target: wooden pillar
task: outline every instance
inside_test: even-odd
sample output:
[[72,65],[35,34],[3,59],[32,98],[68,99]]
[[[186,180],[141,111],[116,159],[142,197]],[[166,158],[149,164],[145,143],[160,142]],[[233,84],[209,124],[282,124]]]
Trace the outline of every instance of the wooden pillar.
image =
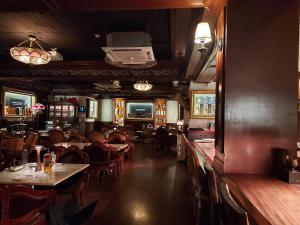
[[[272,152],[274,148],[285,148],[292,152],[296,150],[297,134],[297,99],[298,77],[298,32],[299,26],[298,1],[268,0],[228,0],[224,13],[224,24],[218,24],[217,39],[224,36],[224,47],[220,48],[217,59],[218,97],[216,146],[218,150],[215,159],[215,167],[222,172],[227,173],[269,174],[272,166]],[[223,23],[221,18],[218,23]]]

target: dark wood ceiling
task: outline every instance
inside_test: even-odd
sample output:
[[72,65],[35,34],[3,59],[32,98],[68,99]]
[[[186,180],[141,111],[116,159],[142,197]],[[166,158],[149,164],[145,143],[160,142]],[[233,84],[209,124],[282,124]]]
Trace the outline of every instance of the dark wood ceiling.
[[[117,0],[115,5],[108,1],[58,1],[54,0],[48,1],[35,1],[31,0],[21,3],[15,0],[0,1],[0,81],[2,85],[19,86],[46,92],[57,91],[68,93],[71,89],[81,93],[102,95],[108,93],[94,89],[92,83],[106,83],[115,80],[120,80],[123,92],[127,96],[134,96],[138,93],[132,90],[132,85],[136,80],[146,79],[152,82],[155,87],[149,94],[155,96],[169,96],[174,94],[178,89],[171,84],[175,80],[184,80],[184,75],[193,47],[192,41],[196,25],[200,20],[202,13],[202,4],[195,0],[175,1],[167,0],[162,2],[157,0],[133,1],[125,1]],[[158,61],[158,65],[150,69],[140,70],[119,69],[105,64],[103,60],[104,56],[101,47],[106,45],[106,34],[113,31],[141,31],[148,32],[152,38],[153,52]],[[14,61],[9,54],[9,49],[27,38],[30,33],[37,36],[46,48],[57,48],[64,57],[64,62],[51,62],[47,65],[31,67]],[[120,93],[112,90],[111,94],[119,95]],[[95,34],[100,34],[100,38],[95,38]]]

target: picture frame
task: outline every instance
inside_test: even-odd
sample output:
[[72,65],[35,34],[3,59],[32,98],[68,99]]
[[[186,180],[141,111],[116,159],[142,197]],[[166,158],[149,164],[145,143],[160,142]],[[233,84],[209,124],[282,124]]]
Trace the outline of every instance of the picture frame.
[[215,117],[216,103],[216,95],[214,90],[208,90],[202,91],[196,90],[198,91],[191,91],[191,118],[202,119],[214,119]]

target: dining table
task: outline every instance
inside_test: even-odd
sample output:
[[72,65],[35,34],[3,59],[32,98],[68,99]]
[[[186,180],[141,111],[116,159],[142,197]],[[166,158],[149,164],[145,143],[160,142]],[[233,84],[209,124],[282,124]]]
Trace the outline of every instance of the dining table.
[[127,148],[128,146],[128,144],[106,144],[109,146],[113,148],[117,151],[121,151]]
[[92,144],[93,143],[87,142],[89,143],[85,143],[71,142],[60,142],[62,143],[57,143],[53,145],[56,147],[63,147],[67,148],[71,146],[76,146],[80,148],[81,149],[83,149],[88,146]]
[[47,174],[42,171],[35,172],[35,163],[26,163],[23,168],[17,171],[10,171],[8,168],[4,171],[0,172],[0,185],[25,185],[36,186],[34,185],[41,186],[55,186],[60,183],[74,175],[84,170],[89,167],[89,164],[70,164],[56,163],[52,168],[52,174]]

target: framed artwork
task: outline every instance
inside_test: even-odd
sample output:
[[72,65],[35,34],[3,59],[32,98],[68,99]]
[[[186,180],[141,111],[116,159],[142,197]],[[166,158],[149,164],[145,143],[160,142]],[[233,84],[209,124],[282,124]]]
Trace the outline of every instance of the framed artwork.
[[211,91],[210,90],[206,91],[192,91],[191,94],[192,97],[191,102],[191,118],[214,119],[215,115],[216,103],[216,98],[215,91]]

